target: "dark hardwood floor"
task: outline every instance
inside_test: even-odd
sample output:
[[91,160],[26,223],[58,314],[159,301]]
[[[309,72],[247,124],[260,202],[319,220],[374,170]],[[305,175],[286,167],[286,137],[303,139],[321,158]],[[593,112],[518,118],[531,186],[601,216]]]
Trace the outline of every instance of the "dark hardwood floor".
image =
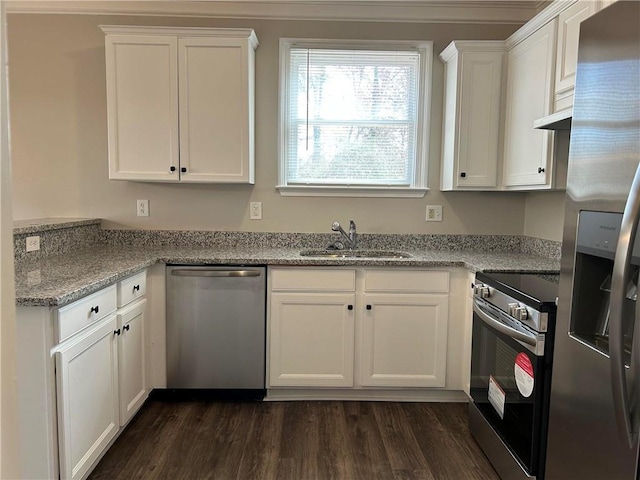
[[467,426],[467,404],[424,403],[308,401],[276,402],[172,402],[151,400],[142,409],[105,456],[89,478],[93,480],[108,479],[192,479],[248,480],[279,479],[302,480],[357,480],[463,479],[500,480],[471,436]]

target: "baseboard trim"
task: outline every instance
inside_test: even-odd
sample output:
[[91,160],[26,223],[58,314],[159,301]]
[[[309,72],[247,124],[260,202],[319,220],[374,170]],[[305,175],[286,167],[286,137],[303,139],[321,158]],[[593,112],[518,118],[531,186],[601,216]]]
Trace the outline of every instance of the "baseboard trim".
[[464,403],[468,402],[468,396],[461,390],[427,390],[423,391],[402,389],[403,390],[361,390],[315,389],[278,389],[272,388],[267,390],[264,401],[383,401],[410,402],[445,402]]

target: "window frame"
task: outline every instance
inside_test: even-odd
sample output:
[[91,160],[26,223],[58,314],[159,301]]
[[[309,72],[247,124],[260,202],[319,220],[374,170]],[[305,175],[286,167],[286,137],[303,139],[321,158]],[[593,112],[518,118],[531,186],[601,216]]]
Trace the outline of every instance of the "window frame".
[[[335,196],[358,197],[399,197],[422,198],[428,190],[427,184],[428,176],[432,81],[433,73],[433,41],[345,40],[288,38],[280,38],[279,47],[278,149],[278,183],[276,187],[282,196]],[[420,65],[418,73],[418,103],[416,125],[416,156],[413,174],[413,183],[409,186],[386,185],[314,184],[287,184],[287,164],[285,156],[289,129],[286,123],[289,106],[289,80],[288,75],[290,59],[290,48],[341,49],[348,50],[413,51],[420,53]]]

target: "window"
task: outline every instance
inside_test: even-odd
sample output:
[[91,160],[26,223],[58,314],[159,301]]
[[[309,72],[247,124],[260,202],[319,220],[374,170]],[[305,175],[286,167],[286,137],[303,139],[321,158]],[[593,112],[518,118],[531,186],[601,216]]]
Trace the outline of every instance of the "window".
[[426,190],[428,119],[432,51],[431,42],[365,42],[280,39],[279,191],[284,195],[413,196],[422,197]]

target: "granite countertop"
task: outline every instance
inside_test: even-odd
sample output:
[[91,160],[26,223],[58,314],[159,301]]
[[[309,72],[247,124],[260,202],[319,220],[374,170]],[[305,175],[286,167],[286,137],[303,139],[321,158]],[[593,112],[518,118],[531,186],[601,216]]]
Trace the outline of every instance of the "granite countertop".
[[37,260],[16,263],[16,305],[21,306],[42,306],[57,307],[69,303],[159,262],[181,264],[227,264],[313,266],[364,266],[461,267],[474,271],[557,273],[560,267],[559,260],[523,253],[434,250],[419,250],[401,249],[413,256],[406,259],[340,259],[300,256],[300,249],[284,248],[215,248],[163,247],[152,248],[108,247],[100,246],[72,253],[58,255]]

